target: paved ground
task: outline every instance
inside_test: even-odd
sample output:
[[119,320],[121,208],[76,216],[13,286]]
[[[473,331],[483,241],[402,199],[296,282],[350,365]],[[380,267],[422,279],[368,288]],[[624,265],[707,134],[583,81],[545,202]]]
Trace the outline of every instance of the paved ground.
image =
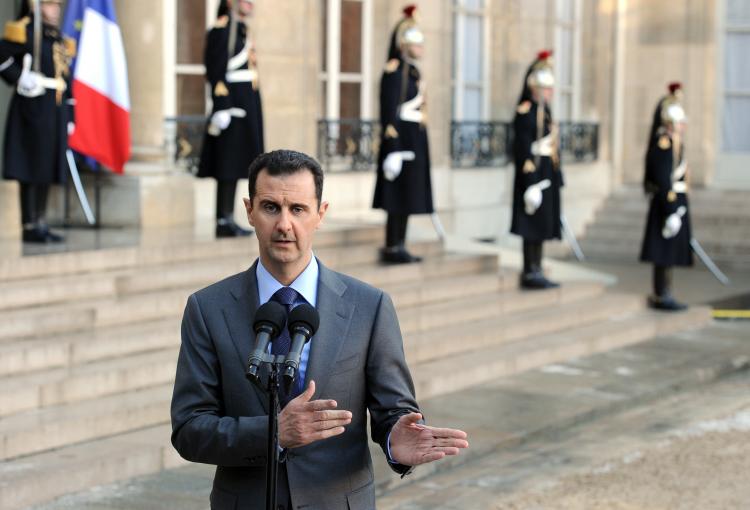
[[[431,423],[461,427],[469,432],[471,447],[465,456],[419,468],[408,483],[389,476],[382,467],[382,455],[378,453],[379,508],[395,509],[554,508],[634,508],[613,503],[634,504],[639,508],[742,508],[726,498],[718,500],[717,506],[695,496],[704,506],[675,506],[672,499],[715,481],[715,497],[727,485],[738,498],[749,494],[731,489],[748,473],[748,431],[744,429],[714,437],[711,433],[687,440],[669,436],[669,431],[688,430],[700,421],[719,419],[744,426],[750,418],[749,377],[721,381],[750,367],[750,322],[720,322],[702,330],[690,331],[562,364],[551,365],[421,404]],[[208,466],[190,466],[65,497],[35,510],[79,509],[84,510],[167,509],[206,510],[212,472]],[[664,490],[664,500],[648,499]],[[563,496],[567,506],[555,506]],[[631,493],[643,499],[625,499]],[[724,459],[731,463],[722,471]]]
[[674,396],[566,430],[486,457],[455,470],[429,478],[379,498],[379,508],[387,510],[466,509],[500,509],[515,510],[554,509],[578,510],[601,509],[621,510],[642,509],[747,509],[750,497],[750,376],[747,372],[722,382]]

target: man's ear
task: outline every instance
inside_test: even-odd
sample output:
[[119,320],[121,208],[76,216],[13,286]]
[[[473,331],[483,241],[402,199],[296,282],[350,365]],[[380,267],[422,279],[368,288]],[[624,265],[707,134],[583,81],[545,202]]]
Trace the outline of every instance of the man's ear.
[[253,206],[252,201],[248,198],[243,198],[243,199],[249,224],[254,227],[255,227],[252,217]]
[[322,202],[319,207],[318,213],[319,217],[318,226],[317,224],[316,229],[320,227],[327,212],[329,206],[329,202]]

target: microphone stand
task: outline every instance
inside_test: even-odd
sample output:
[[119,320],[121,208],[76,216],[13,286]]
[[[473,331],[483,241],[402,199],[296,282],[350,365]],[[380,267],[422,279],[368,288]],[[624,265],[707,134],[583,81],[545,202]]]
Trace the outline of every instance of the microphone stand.
[[280,378],[281,368],[285,360],[285,355],[263,354],[262,363],[270,367],[269,376],[265,389],[259,376],[246,372],[246,377],[263,391],[267,391],[269,404],[268,425],[268,436],[266,470],[266,510],[276,510],[278,479],[279,453],[278,417],[280,410],[279,393],[281,377]]

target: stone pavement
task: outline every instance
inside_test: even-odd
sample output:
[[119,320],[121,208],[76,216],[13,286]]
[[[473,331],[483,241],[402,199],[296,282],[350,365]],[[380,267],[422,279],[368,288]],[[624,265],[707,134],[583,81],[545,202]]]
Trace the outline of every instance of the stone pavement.
[[599,509],[616,510],[659,509],[704,510],[745,509],[750,498],[750,486],[747,482],[750,457],[750,372],[743,371],[715,383],[695,388],[588,423],[583,423],[558,433],[546,435],[399,489],[380,498],[378,506],[381,510],[474,509],[533,510],[540,509],[580,510]]
[[[388,475],[382,467],[382,454],[378,454],[379,507],[408,509],[437,508],[484,508],[477,501],[491,501],[516,481],[487,475],[487,486],[471,482],[475,468],[493,470],[493,459],[517,459],[520,452],[529,457],[525,473],[555,462],[548,459],[542,446],[535,457],[535,443],[554,442],[582,425],[599,422],[616,413],[662,401],[682,392],[697,389],[750,367],[750,322],[716,322],[707,327],[653,340],[636,345],[560,364],[551,365],[494,381],[490,384],[421,402],[429,423],[464,428],[469,434],[471,448],[461,456],[420,468],[404,481]],[[164,509],[206,510],[212,471],[208,466],[189,466],[76,494],[34,508],[40,510],[82,509],[87,510]],[[504,472],[509,473],[515,469],[509,463]],[[575,450],[577,440],[571,440],[570,449]]]

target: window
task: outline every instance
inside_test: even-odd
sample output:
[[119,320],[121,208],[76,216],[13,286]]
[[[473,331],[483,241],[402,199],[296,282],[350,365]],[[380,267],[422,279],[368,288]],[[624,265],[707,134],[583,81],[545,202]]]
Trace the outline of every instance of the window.
[[453,119],[460,121],[466,120],[471,121],[487,120],[489,115],[489,44],[490,38],[488,9],[490,0],[454,0],[454,15],[453,90]]
[[204,115],[211,106],[205,81],[205,68],[203,64],[203,58],[206,30],[213,26],[218,6],[218,0],[165,0],[164,5],[165,33],[165,82],[164,86],[165,108],[165,117],[192,115]]
[[722,148],[724,152],[745,153],[750,152],[750,138],[748,134],[750,130],[750,54],[746,51],[750,44],[750,4],[745,0],[726,0],[724,43],[723,112],[721,124]]
[[322,36],[321,59],[322,64],[321,75],[323,116],[329,120],[342,119],[366,119],[372,116],[371,104],[372,98],[371,76],[372,18],[372,0],[321,0],[321,30]]
[[580,0],[556,0],[556,27],[554,59],[556,75],[555,100],[555,117],[560,120],[567,121],[576,120],[579,115],[580,67]]

